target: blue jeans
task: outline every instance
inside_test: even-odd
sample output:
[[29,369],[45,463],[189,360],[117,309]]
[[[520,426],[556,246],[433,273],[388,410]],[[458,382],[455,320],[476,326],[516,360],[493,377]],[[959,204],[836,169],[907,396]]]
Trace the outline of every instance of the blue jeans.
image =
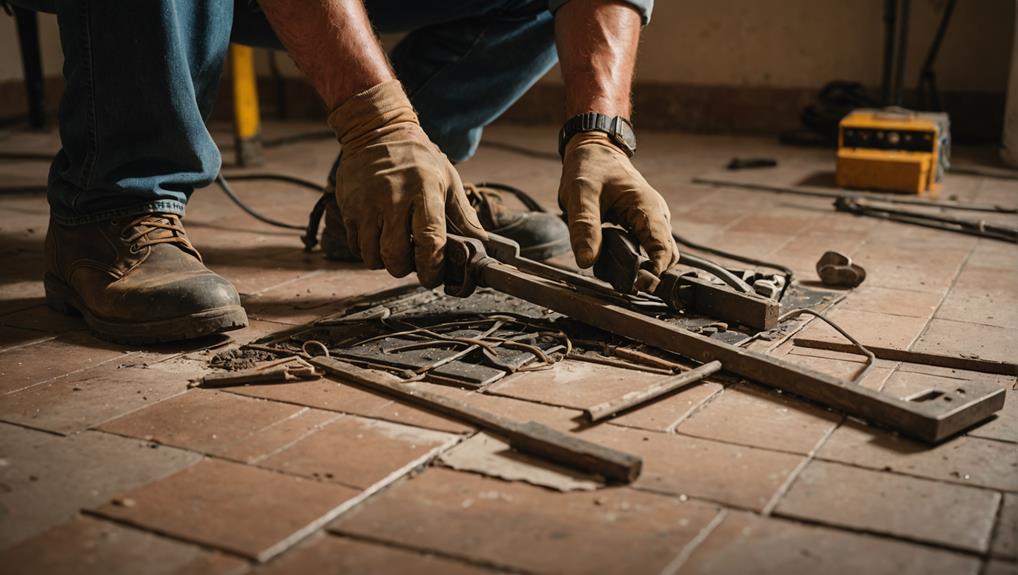
[[[204,124],[215,98],[230,41],[279,49],[279,43],[263,15],[247,0],[138,0],[127,3],[87,0],[60,0],[55,4],[65,58],[65,91],[58,114],[62,146],[51,167],[48,186],[52,217],[60,224],[75,225],[154,212],[183,213],[191,192],[212,182],[221,167],[220,153]],[[556,62],[552,17],[544,0],[365,0],[369,16],[377,31],[409,33],[390,53],[392,65],[406,89],[430,138],[454,161],[465,160],[475,152],[483,127],[498,117]],[[15,0],[30,7],[36,0]]]

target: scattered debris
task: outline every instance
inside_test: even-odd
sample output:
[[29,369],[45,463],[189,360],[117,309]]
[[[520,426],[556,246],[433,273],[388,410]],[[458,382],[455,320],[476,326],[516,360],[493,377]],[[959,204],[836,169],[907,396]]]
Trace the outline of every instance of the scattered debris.
[[260,383],[283,383],[301,380],[309,380],[321,378],[321,374],[315,367],[299,356],[289,356],[281,359],[277,359],[252,368],[224,373],[214,373],[206,375],[191,387],[214,388],[219,388]]
[[209,362],[209,367],[229,371],[238,371],[253,368],[260,362],[272,360],[278,357],[278,354],[263,350],[254,349],[249,346],[224,351],[215,355]]

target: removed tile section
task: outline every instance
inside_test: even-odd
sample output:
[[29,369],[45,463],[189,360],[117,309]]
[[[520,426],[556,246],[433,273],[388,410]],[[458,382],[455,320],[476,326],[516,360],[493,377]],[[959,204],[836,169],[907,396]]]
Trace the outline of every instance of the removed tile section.
[[317,536],[275,560],[259,571],[257,575],[326,574],[348,573],[352,574],[401,573],[420,575],[480,575],[492,572],[469,564],[431,555],[330,535]]
[[267,470],[229,462],[207,459],[174,475],[135,490],[122,493],[115,499],[94,511],[100,515],[199,544],[228,551],[263,562],[282,552],[343,511],[359,491],[347,487],[302,479]]
[[260,462],[260,466],[288,473],[311,477],[360,489],[376,488],[392,481],[426,462],[459,440],[459,436],[425,429],[347,415]]
[[729,573],[750,573],[762,575],[781,575],[797,573],[822,573],[826,575],[855,575],[863,573],[870,575],[974,575],[979,573],[980,563],[977,558],[943,550],[865,535],[768,518],[740,512],[730,512],[680,568],[679,575],[701,575]]
[[165,447],[152,448],[145,442],[97,432],[86,432],[66,438],[6,424],[0,424],[0,485],[4,486],[0,491],[0,548],[32,536],[73,516],[79,509],[101,503],[117,493],[157,480],[198,461],[199,455]]
[[521,454],[513,450],[508,443],[494,436],[482,432],[475,435],[438,457],[441,463],[455,470],[472,472],[509,481],[520,481],[560,491],[595,490],[603,485],[596,478],[578,473],[571,469],[553,464]]
[[22,543],[0,554],[0,561],[6,575],[134,575],[142,572],[148,575],[230,575],[245,572],[248,566],[246,561],[92,517],[78,517]]
[[996,510],[1001,496],[996,492],[818,461],[813,461],[803,470],[777,508],[776,514],[931,543],[981,553],[988,549]]
[[434,467],[422,475],[401,483],[375,497],[329,526],[336,531],[417,548],[431,549],[445,554],[527,571],[563,573],[656,573],[671,562],[717,514],[715,506],[622,488],[588,492],[557,493],[522,483],[512,483]]
[[891,471],[950,482],[1009,491],[1018,491],[1018,448],[1012,444],[972,437],[958,437],[933,447],[901,436],[850,421],[835,431],[817,454],[817,458],[885,471]]

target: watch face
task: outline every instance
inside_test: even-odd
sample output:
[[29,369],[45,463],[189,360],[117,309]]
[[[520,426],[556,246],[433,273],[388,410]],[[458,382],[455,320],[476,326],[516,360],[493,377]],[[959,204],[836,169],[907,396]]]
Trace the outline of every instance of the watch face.
[[635,133],[627,122],[620,117],[616,117],[613,123],[611,136],[613,140],[631,156],[635,153],[636,145]]

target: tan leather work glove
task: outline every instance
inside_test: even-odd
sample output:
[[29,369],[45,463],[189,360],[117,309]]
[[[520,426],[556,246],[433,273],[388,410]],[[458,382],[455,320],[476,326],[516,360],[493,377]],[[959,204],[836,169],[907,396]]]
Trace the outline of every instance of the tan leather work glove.
[[588,269],[597,260],[601,246],[601,226],[603,221],[619,224],[634,233],[647,253],[651,262],[651,273],[658,275],[678,261],[678,251],[671,234],[670,211],[664,199],[647,182],[631,163],[626,154],[610,141],[607,134],[596,132],[586,132],[575,135],[569,142],[564,153],[562,176],[559,189],[559,204],[567,216],[572,247],[578,266]]
[[488,239],[467,199],[459,175],[447,158],[429,139],[422,129],[409,101],[398,80],[390,80],[354,96],[331,113],[328,120],[342,146],[342,157],[337,172],[336,194],[351,251],[373,269],[386,268],[394,277],[403,277],[416,269],[420,283],[430,288],[441,284],[443,279],[443,251],[446,241],[446,230],[481,239]]

